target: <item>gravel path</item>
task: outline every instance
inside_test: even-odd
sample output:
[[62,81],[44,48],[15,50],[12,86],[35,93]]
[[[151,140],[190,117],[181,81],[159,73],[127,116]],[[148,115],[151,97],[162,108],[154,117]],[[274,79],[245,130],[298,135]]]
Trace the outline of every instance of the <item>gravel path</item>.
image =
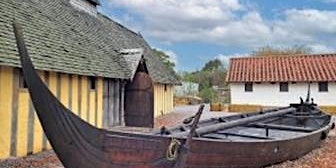
[[[184,106],[176,107],[174,110],[174,112],[167,115],[161,116],[155,119],[155,126],[156,128],[160,128],[161,126],[172,127],[177,125],[181,123],[184,119],[189,117],[195,115],[198,110],[199,106],[197,105],[193,105],[195,106]],[[231,115],[234,113],[220,112],[211,112],[210,109],[209,105],[206,105],[203,111],[201,118],[201,120],[203,120],[215,117]]]
[[[279,164],[268,167],[269,168],[336,168],[336,130],[331,131],[327,140],[322,143],[321,147],[298,159],[293,161],[289,161]],[[53,151],[46,151],[38,154],[33,155],[23,158],[11,158],[6,160],[0,161],[0,168],[64,168],[56,156]],[[187,106],[183,107],[176,107],[175,112],[167,115],[158,117],[155,121],[155,127],[160,128],[161,126],[172,127],[179,123],[185,118],[194,115],[198,109],[198,106]],[[207,119],[212,117],[223,116],[232,114],[233,113],[215,112],[209,112],[209,106],[206,106],[203,114],[201,119]]]

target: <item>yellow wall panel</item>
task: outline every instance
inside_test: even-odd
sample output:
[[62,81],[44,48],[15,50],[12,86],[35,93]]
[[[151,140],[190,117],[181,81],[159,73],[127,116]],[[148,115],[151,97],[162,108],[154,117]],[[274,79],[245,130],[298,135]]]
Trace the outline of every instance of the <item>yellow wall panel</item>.
[[162,99],[162,92],[161,85],[158,86],[158,90],[159,96],[158,97],[158,101],[159,105],[158,103],[159,109],[159,115],[162,115],[163,111],[163,110],[162,106],[163,108],[162,104],[163,106]]
[[157,99],[156,101],[157,93],[157,88],[155,84],[154,86],[154,90],[153,88],[154,92],[154,117],[157,117],[158,115],[158,114],[157,110],[158,112],[157,108],[158,110],[157,103]]
[[82,102],[81,103],[81,117],[83,120],[87,120],[87,107],[88,99],[87,101],[88,95],[87,97],[88,91],[88,78],[83,76],[82,79],[82,85],[81,85],[82,87],[81,92],[82,90],[81,98]]
[[67,74],[61,74],[61,82],[60,99],[62,103],[65,107],[69,107],[69,78]]
[[160,115],[164,114],[164,107],[163,100],[164,102],[163,97],[162,89],[161,84],[159,88],[160,88],[160,99],[159,97],[160,103]]
[[78,115],[78,76],[76,75],[72,75],[72,111],[76,114]]
[[164,90],[164,95],[165,99],[164,97],[165,106],[165,110],[166,114],[169,113],[169,100],[168,102],[169,98],[169,85],[167,85],[166,88],[166,90]]
[[28,127],[28,123],[29,103],[29,95],[28,90],[24,89],[20,89],[19,95],[18,110],[18,119],[17,141],[17,156],[26,156],[27,154],[27,141],[28,137],[27,136]]
[[160,116],[160,112],[159,101],[159,87],[157,86],[155,86],[156,90],[155,105],[156,103],[156,112],[157,116]]
[[161,105],[160,103],[161,110],[160,108],[161,112],[160,110],[161,115],[164,114],[165,114],[164,107],[164,91],[162,85],[160,85],[160,94],[161,98],[160,96],[160,101]]
[[102,128],[103,118],[103,78],[99,78],[98,81],[98,83],[97,87],[98,85],[97,104],[98,102],[97,107],[97,113],[98,111],[97,118],[97,126],[100,128]]
[[[43,131],[41,125],[41,124],[35,111],[34,110],[35,115],[34,120],[34,132],[33,149],[33,153],[37,153],[41,151],[43,147],[42,148],[43,144]],[[44,78],[44,73],[40,71],[38,73],[40,77],[43,81],[45,81]]]
[[33,153],[37,153],[42,151],[43,147],[43,134],[44,136],[43,132],[42,127],[37,115],[35,114],[34,131],[34,138],[33,149]]
[[170,85],[169,90],[169,101],[168,99],[169,105],[169,111],[172,112],[173,110],[173,98],[174,86],[172,85]]
[[171,86],[170,93],[170,101],[169,99],[170,103],[170,109],[171,107],[170,111],[173,111],[174,106],[173,103],[174,101],[173,100],[174,86]]
[[157,99],[158,103],[158,115],[162,115],[162,101],[161,92],[161,88],[159,84],[158,86],[158,95]]
[[57,74],[54,72],[50,72],[49,75],[49,89],[55,96],[56,98],[57,92]]
[[162,115],[163,111],[162,104],[163,106],[162,100],[163,102],[162,97],[162,89],[160,84],[158,87],[158,96],[159,94],[158,99],[158,104],[159,110],[158,108],[159,112],[158,110],[159,115]]
[[11,129],[12,106],[13,84],[13,68],[2,66],[0,66],[0,133],[0,159],[9,157],[10,153],[10,149]]
[[164,100],[163,98],[164,102],[164,109],[166,115],[168,112],[168,98],[167,100],[168,96],[168,93],[167,95],[168,91],[168,86],[166,86],[166,91],[164,86],[163,88],[163,94]]
[[[49,88],[51,92],[55,95],[56,98],[57,96],[56,97],[57,94],[57,73],[53,72],[49,72]],[[48,141],[47,148],[47,149],[51,149],[51,146],[49,142]]]
[[154,112],[155,110],[154,114],[155,112],[155,117],[158,117],[160,115],[159,112],[159,100],[158,95],[159,97],[159,93],[158,90],[159,92],[158,85],[155,84],[154,87],[154,105],[155,103],[154,107],[155,106],[154,110],[155,108]]
[[95,112],[96,114],[95,107],[95,103],[96,91],[94,91],[90,90],[89,93],[90,94],[89,99],[90,99],[89,102],[90,103],[89,108],[89,122],[91,125],[95,125]]
[[167,114],[173,111],[173,85],[167,85],[166,88],[166,92],[164,84],[154,84],[154,116],[157,117],[162,115],[163,114]]
[[167,111],[168,113],[171,112],[170,105],[171,104],[170,101],[170,96],[171,88],[169,84],[167,87],[167,89],[166,96],[167,94],[166,98],[167,106]]

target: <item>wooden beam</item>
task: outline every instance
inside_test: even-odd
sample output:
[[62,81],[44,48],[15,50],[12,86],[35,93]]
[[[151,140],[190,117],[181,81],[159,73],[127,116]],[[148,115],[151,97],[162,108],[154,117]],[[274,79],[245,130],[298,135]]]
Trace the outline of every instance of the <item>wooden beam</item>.
[[298,132],[311,132],[315,130],[315,129],[307,127],[303,127],[289,126],[285,125],[271,124],[258,123],[249,125],[250,126],[260,128],[265,128],[281,130],[291,131]]
[[289,114],[284,116],[289,118],[304,119],[308,119],[315,118],[316,119],[317,118],[321,118],[329,116],[324,114],[320,115],[307,116],[293,115]]
[[[231,121],[223,123],[220,123],[208,126],[201,127],[196,130],[197,134],[199,135],[203,135],[208,133],[215,132],[219,130],[226,129],[238,126],[245,125],[258,121],[280,116],[291,113],[296,111],[296,108],[290,108],[292,107],[289,108],[280,110],[273,112],[271,112],[254,116],[238,119]],[[189,131],[184,131],[186,132],[177,133],[172,135],[172,136],[177,137],[184,137],[188,135],[189,133]]]
[[269,140],[274,139],[269,137],[264,136],[250,135],[246,135],[242,134],[232,133],[224,132],[220,131],[220,132],[213,133],[204,135],[202,136],[208,138],[208,137],[212,138],[221,139],[226,139],[230,136],[234,136],[238,137],[247,138],[258,139],[265,140]]

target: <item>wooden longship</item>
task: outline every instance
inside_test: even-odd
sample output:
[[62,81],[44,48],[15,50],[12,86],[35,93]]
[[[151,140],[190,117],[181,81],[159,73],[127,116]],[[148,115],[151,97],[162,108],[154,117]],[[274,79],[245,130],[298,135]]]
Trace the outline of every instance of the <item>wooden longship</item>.
[[45,133],[60,160],[66,168],[160,168],[185,167],[192,168],[259,167],[297,158],[309,152],[318,146],[322,140],[326,138],[329,131],[334,125],[332,117],[320,111],[315,104],[308,101],[290,105],[289,107],[274,109],[261,112],[216,118],[198,122],[201,112],[201,108],[195,117],[191,118],[183,125],[170,130],[162,128],[160,132],[150,131],[145,132],[141,131],[104,130],[96,128],[82,120],[60,103],[44,84],[35,71],[24,43],[22,30],[19,25],[13,24],[21,60],[24,76],[35,108]]

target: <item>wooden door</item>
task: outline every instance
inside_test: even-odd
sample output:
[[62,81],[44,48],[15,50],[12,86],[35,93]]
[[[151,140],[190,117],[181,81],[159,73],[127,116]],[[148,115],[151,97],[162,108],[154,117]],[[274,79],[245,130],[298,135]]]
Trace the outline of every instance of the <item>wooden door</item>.
[[154,123],[154,100],[153,85],[152,81],[150,77],[147,73],[143,72],[137,72],[132,82],[128,83],[125,90],[125,118],[126,126],[143,127],[153,127]]

